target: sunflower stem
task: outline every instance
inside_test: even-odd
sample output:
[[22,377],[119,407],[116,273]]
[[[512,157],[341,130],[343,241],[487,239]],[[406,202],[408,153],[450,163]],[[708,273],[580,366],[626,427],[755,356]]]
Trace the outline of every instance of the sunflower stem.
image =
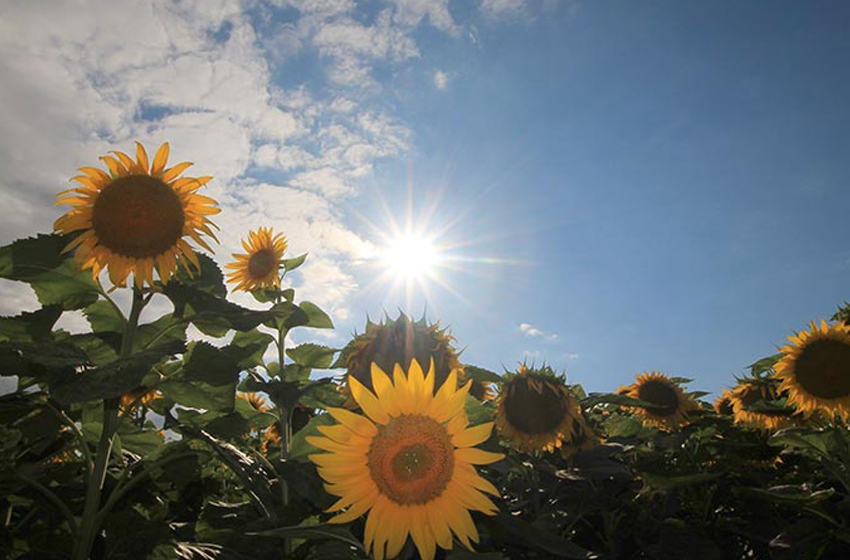
[[[280,411],[278,422],[281,436],[281,463],[285,463],[288,459],[290,448],[291,411],[285,408]],[[278,338],[277,343],[279,363],[279,375],[284,379],[285,340],[289,330],[283,325],[280,325],[278,329]],[[288,481],[282,476],[279,476],[283,504],[284,508],[288,507],[290,502],[290,497]],[[283,540],[283,547],[284,557],[288,557],[291,553],[291,541],[287,536]],[[275,299],[275,306],[281,302],[281,291],[278,287]]]
[[[120,398],[115,397],[104,400],[103,421],[102,430],[94,462],[94,466],[89,478],[83,514],[73,556],[73,560],[86,560],[89,556],[103,520],[99,515],[102,489],[105,479],[115,433],[117,429]],[[119,360],[128,357],[132,352],[133,340],[142,310],[147,302],[138,289],[134,288],[130,315],[125,324]]]

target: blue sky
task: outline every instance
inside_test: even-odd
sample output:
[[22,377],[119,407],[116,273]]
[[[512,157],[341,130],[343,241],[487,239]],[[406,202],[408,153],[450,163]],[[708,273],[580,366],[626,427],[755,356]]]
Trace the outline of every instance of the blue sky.
[[[136,138],[150,144],[170,140],[175,158],[194,160],[199,173],[216,175],[208,193],[221,201],[224,236],[215,257],[224,264],[247,229],[269,224],[288,235],[293,252],[311,251],[310,263],[293,280],[301,294],[329,309],[337,325],[336,333],[315,335],[324,343],[340,345],[370,317],[401,307],[418,316],[424,311],[453,330],[466,361],[499,371],[524,359],[548,362],[590,390],[612,390],[646,369],[695,378],[691,388],[715,392],[811,319],[828,317],[842,300],[850,298],[850,221],[850,104],[850,8],[844,2],[752,2],[447,0],[181,2],[152,2],[8,3],[0,20],[0,166],[0,203],[13,211],[0,228],[0,241],[47,230],[59,212],[49,203],[75,169],[111,149],[129,149]],[[453,266],[439,268],[440,280],[406,293],[392,292],[375,263],[393,219],[404,229],[410,214],[415,227],[435,235]],[[0,285],[3,314],[36,306],[31,295],[8,283]]]

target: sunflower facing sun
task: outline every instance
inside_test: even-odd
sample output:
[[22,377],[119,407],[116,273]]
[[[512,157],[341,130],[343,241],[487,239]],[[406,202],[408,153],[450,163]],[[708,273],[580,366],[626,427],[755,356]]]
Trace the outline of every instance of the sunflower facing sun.
[[200,234],[206,235],[217,241],[209,226],[216,226],[206,217],[220,212],[214,200],[196,193],[212,177],[179,177],[192,163],[184,162],[166,169],[170,146],[164,142],[157,151],[150,166],[145,148],[137,141],[136,160],[121,152],[99,158],[107,165],[109,173],[95,167],[83,167],[79,169],[83,174],[72,178],[82,186],[58,194],[56,204],[67,204],[74,207],[54,223],[54,231],[64,234],[81,232],[64,250],[75,250],[75,259],[84,270],[91,269],[95,278],[105,268],[113,285],[124,286],[131,272],[137,287],[154,283],[154,268],[162,282],[167,282],[180,264],[191,274],[186,259],[199,270],[200,266],[194,250],[183,237],[188,236],[203,248],[212,251]]
[[225,266],[233,272],[228,272],[228,282],[237,284],[235,290],[249,291],[264,288],[279,287],[281,278],[279,272],[283,262],[283,255],[288,246],[285,237],[279,233],[275,234],[272,228],[260,227],[256,232],[250,231],[247,241],[242,239],[242,245],[247,254],[231,254],[237,261]]
[[406,374],[398,363],[394,367],[392,380],[374,363],[371,368],[373,393],[354,377],[349,379],[349,388],[365,416],[340,408],[328,408],[328,412],[339,424],[317,428],[326,437],[308,437],[307,442],[328,453],[310,455],[329,493],[340,498],[328,511],[346,511],[330,519],[330,523],[347,523],[368,512],[364,540],[367,551],[374,549],[375,559],[392,558],[399,554],[409,533],[422,559],[433,560],[437,545],[444,549],[452,549],[452,533],[471,551],[471,541],[478,542],[478,532],[468,510],[476,510],[492,516],[498,509],[484,493],[499,496],[498,490],[476,472],[474,466],[498,462],[504,455],[474,448],[489,438],[494,424],[490,423],[469,427],[464,407],[470,384],[457,388],[457,370],[450,372],[447,381],[434,393],[435,375],[433,361],[426,375],[414,358]]
[[831,416],[837,413],[846,421],[850,416],[850,327],[842,323],[837,323],[831,326],[822,320],[819,325],[812,321],[810,330],[801,332],[788,338],[792,344],[781,348],[783,356],[775,367],[775,377],[781,380],[779,392],[788,391],[788,404],[796,408],[802,413],[821,411]]

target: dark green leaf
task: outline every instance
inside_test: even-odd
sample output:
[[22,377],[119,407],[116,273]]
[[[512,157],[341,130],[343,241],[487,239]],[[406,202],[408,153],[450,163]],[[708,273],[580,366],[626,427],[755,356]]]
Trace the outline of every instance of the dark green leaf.
[[318,426],[336,425],[336,421],[328,414],[319,414],[311,419],[306,426],[297,432],[292,439],[289,458],[296,461],[308,461],[308,455],[315,453],[322,453],[323,451],[316,448],[305,440],[309,436],[324,437],[318,430]]
[[0,317],[0,341],[10,341],[31,342],[43,340],[48,337],[55,323],[61,315],[63,310],[60,305],[50,305],[33,312],[25,312],[13,317]]
[[302,265],[305,261],[308,255],[309,254],[306,253],[290,259],[283,259],[282,262],[284,269],[288,272],[296,269]]
[[480,382],[489,382],[500,383],[502,380],[501,376],[489,370],[475,366],[469,365],[464,365],[463,368],[468,379]]
[[201,266],[200,274],[192,265],[192,272],[191,276],[184,268],[180,267],[175,274],[174,278],[181,284],[194,288],[220,298],[225,298],[227,294],[227,289],[225,285],[223,275],[218,265],[212,258],[205,254],[201,253],[196,253],[198,259]]
[[655,409],[664,408],[652,403],[636,399],[623,395],[608,393],[592,393],[581,401],[582,407],[588,409],[598,404],[606,403],[622,406],[629,406],[645,408],[650,410]]
[[217,348],[206,342],[193,342],[184,358],[182,370],[159,386],[164,395],[182,405],[210,410],[232,410],[237,382],[241,367],[226,350]]
[[362,545],[358,539],[354,538],[345,526],[326,524],[318,524],[316,525],[308,525],[284,527],[248,534],[252,536],[284,538],[319,539],[321,540],[332,539],[341,541],[365,553]]
[[104,300],[99,300],[83,309],[84,314],[94,332],[104,332],[108,331],[122,333],[124,329],[124,318],[112,304]]
[[152,323],[148,323],[138,326],[133,341],[134,349],[144,349],[154,344],[175,341],[185,343],[186,339],[187,322],[176,317],[170,313],[159,318]]
[[333,324],[329,316],[317,306],[311,302],[305,301],[297,306],[301,312],[292,313],[287,319],[285,325],[287,329],[290,329],[302,326],[312,328],[333,329]]
[[311,368],[324,369],[329,367],[333,360],[333,357],[337,350],[329,347],[311,343],[306,343],[290,349],[286,349],[286,354],[299,365]]
[[770,371],[783,355],[781,352],[773,355],[763,358],[748,366],[752,375],[756,376],[766,372]]
[[237,332],[230,344],[224,349],[236,362],[240,368],[245,369],[262,365],[264,362],[263,357],[267,351],[270,344],[275,342],[275,338],[268,334],[257,330],[253,330],[245,332]]
[[60,305],[67,310],[83,308],[93,303],[98,299],[98,291],[90,272],[79,270],[73,259],[61,252],[74,237],[53,234],[18,240],[0,249],[0,278],[26,282],[32,287],[42,305]]
[[492,538],[501,540],[505,539],[513,543],[522,543],[527,547],[560,558],[581,559],[586,560],[600,558],[598,554],[587,550],[548,530],[544,527],[529,523],[522,519],[500,511],[496,516],[487,518],[486,522],[489,527]]

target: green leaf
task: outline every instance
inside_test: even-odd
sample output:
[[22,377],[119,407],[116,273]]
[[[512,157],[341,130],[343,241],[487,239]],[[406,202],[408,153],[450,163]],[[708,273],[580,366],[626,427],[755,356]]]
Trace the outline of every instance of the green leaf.
[[180,342],[171,342],[143,351],[135,353],[128,357],[97,368],[85,371],[81,374],[70,374],[52,375],[49,380],[53,396],[61,403],[70,403],[118,397],[140,386],[142,380],[154,364],[169,356],[183,352],[185,347]]
[[365,550],[359,540],[354,537],[345,526],[326,524],[319,524],[315,525],[306,525],[283,527],[259,532],[247,533],[250,536],[281,538],[292,538],[325,540],[329,539],[341,541],[356,548],[365,554]]
[[622,406],[629,406],[645,408],[650,410],[664,408],[658,405],[626,396],[612,393],[592,393],[588,396],[580,401],[583,408],[588,409],[598,404],[606,403]]
[[306,441],[306,437],[311,436],[324,437],[318,430],[318,426],[327,426],[336,424],[336,421],[328,414],[319,414],[311,419],[306,426],[297,432],[292,438],[289,457],[290,460],[301,461],[309,461],[308,456],[310,454],[323,452]]
[[780,360],[783,354],[781,352],[773,355],[763,358],[748,366],[752,375],[757,376],[773,369],[774,365]]
[[241,368],[226,350],[217,348],[206,342],[193,342],[184,357],[182,370],[160,385],[160,390],[165,396],[182,405],[210,410],[233,410],[236,386]]
[[803,485],[784,485],[774,486],[766,489],[752,488],[743,488],[741,490],[748,494],[755,496],[770,502],[801,507],[806,506],[811,507],[834,496],[837,492],[832,488],[817,491],[813,491],[805,484]]
[[263,357],[267,351],[270,344],[275,342],[275,338],[268,334],[255,329],[247,332],[237,332],[231,342],[225,349],[231,357],[235,359],[239,367],[243,369],[259,366],[264,364]]
[[186,334],[187,326],[187,322],[169,313],[150,323],[143,324],[138,326],[133,339],[133,345],[136,350],[144,349],[154,344],[158,344],[168,342],[180,342],[185,343],[187,339]]
[[63,311],[62,307],[57,305],[50,305],[33,312],[25,312],[13,317],[0,317],[0,341],[12,341],[31,342],[43,340],[49,337],[51,330]]
[[696,485],[715,480],[722,477],[724,473],[696,473],[687,475],[673,476],[657,473],[642,472],[641,475],[645,485],[641,492],[651,491],[670,490],[689,486]]
[[52,234],[17,240],[9,245],[0,248],[0,278],[25,282],[32,287],[42,305],[59,305],[68,310],[83,308],[95,302],[98,298],[98,290],[90,272],[80,270],[74,260],[61,252],[74,237]]
[[284,269],[288,272],[296,269],[302,265],[305,261],[309,253],[306,253],[290,259],[283,259],[282,262]]
[[498,383],[502,382],[502,377],[494,372],[486,369],[475,366],[464,364],[463,368],[467,378],[475,381],[487,383],[487,382]]
[[490,529],[489,533],[493,539],[504,540],[512,544],[521,543],[530,549],[546,553],[552,557],[587,560],[599,558],[598,554],[587,550],[560,536],[545,526],[527,522],[520,518],[500,511],[496,516],[487,518],[486,522]]
[[471,395],[467,395],[465,406],[469,424],[471,426],[493,421],[493,410],[483,404],[477,399]]
[[303,324],[288,326],[288,328],[292,328],[295,326],[303,326],[311,328],[328,329],[333,329],[334,327],[333,323],[329,316],[316,305],[308,301],[303,301],[298,307],[306,314],[307,322]]
[[183,267],[179,267],[174,277],[180,284],[188,286],[220,298],[225,298],[227,294],[227,289],[224,282],[224,277],[221,270],[216,262],[212,258],[205,254],[201,253],[196,253],[198,259],[201,266],[200,274],[193,266],[191,275]]
[[163,287],[163,293],[172,301],[175,309],[174,313],[175,317],[189,320],[202,332],[209,335],[218,337],[223,336],[231,329],[244,332],[249,331],[261,324],[274,318],[276,314],[270,310],[260,311],[248,309],[228,301],[222,296],[217,296],[192,286],[170,282]]
[[640,421],[630,416],[620,414],[616,414],[609,417],[604,423],[605,431],[609,437],[619,437],[628,438],[636,436],[645,430]]
[[123,333],[124,329],[124,318],[112,304],[104,300],[99,300],[83,309],[83,313],[94,332],[112,332]]
[[337,350],[329,347],[311,343],[306,343],[290,349],[286,349],[286,353],[293,361],[302,366],[319,369],[325,369],[329,367]]
[[671,377],[671,381],[674,383],[682,385],[690,383],[693,381],[692,379],[683,377]]

